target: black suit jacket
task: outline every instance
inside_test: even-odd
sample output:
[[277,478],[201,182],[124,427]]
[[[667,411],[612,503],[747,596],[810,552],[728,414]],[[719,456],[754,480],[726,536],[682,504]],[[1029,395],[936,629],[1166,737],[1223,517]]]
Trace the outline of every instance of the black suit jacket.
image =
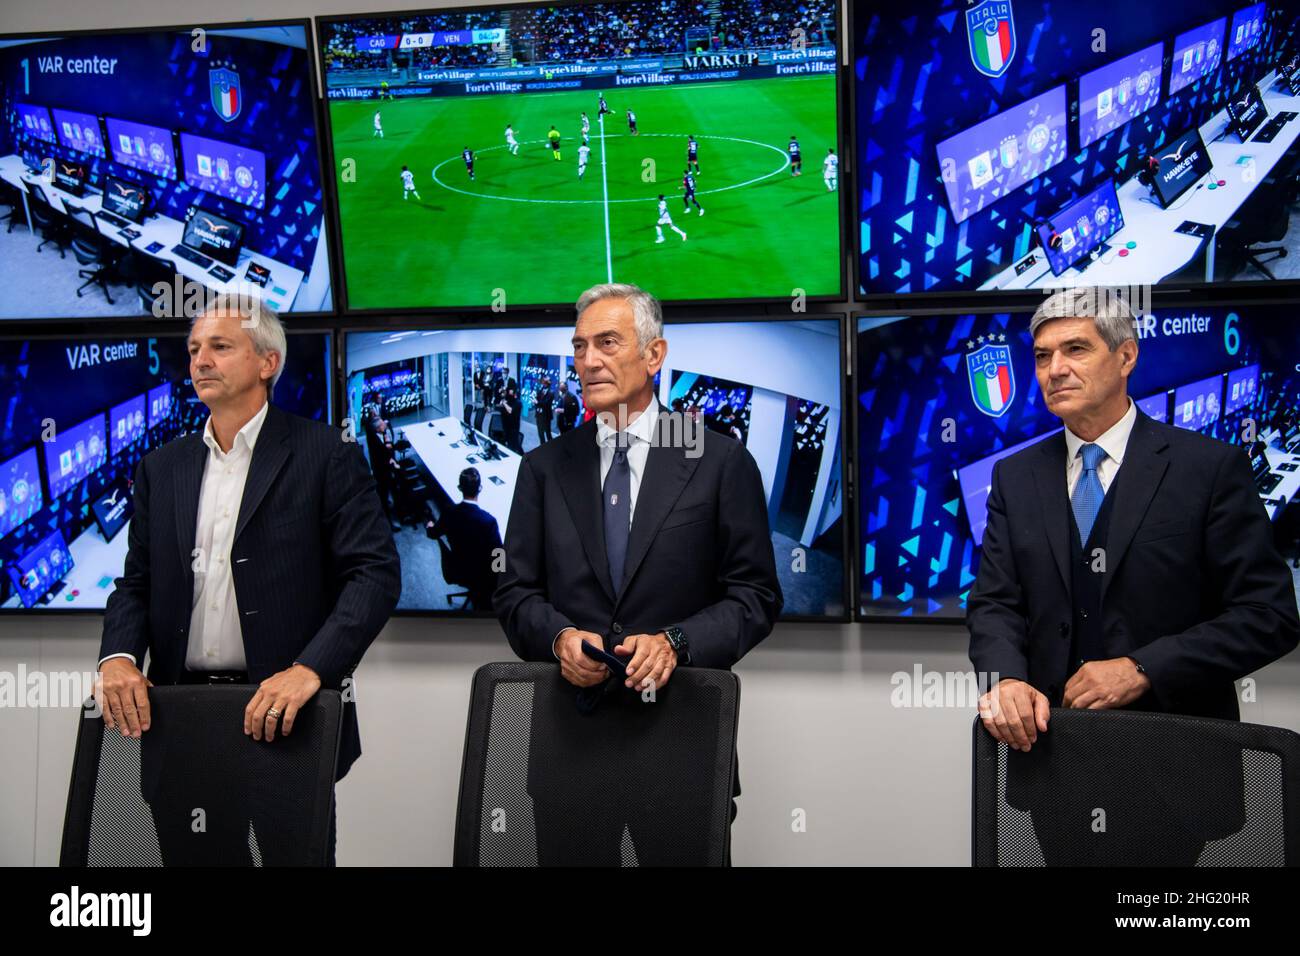
[[[1270,525],[1241,448],[1156,422],[1138,410],[1118,478],[1108,491],[1114,495],[1101,593],[1106,657],[1130,656],[1145,667],[1152,686],[1131,708],[1230,719],[1240,716],[1233,682],[1295,649],[1300,636],[1296,597],[1289,571],[1273,545]],[[1070,508],[1066,480],[1066,441],[1063,432],[996,463],[977,579],[967,604],[971,659],[978,672],[1026,680],[1059,707],[1070,672],[1072,605],[1069,560]]]
[[[338,428],[294,416],[271,404],[255,444],[238,516],[230,560],[250,681],[257,683],[299,662],[315,670],[325,688],[340,688],[391,614],[400,594],[400,562],[370,474],[357,443],[344,441]],[[100,657],[127,651],[141,664],[149,655],[148,677],[156,684],[177,684],[185,670],[193,599],[195,534],[201,483],[209,451],[199,432],[176,440],[146,455],[137,467],[133,490],[135,508],[124,571],[107,601]],[[354,705],[346,702],[337,776],[341,779],[361,751]]]
[[473,502],[463,500],[445,511],[427,532],[430,538],[446,536],[460,575],[468,580],[472,599],[477,609],[491,610],[491,597],[496,585],[496,575],[493,569],[494,551],[502,546],[498,524],[493,516]]
[[650,448],[635,507],[621,592],[611,583],[604,541],[596,423],[595,418],[528,453],[520,464],[506,538],[506,562],[495,596],[495,609],[513,649],[523,660],[554,662],[552,644],[559,630],[570,625],[606,636],[611,647],[630,634],[655,632],[677,624],[687,636],[692,665],[728,669],[769,634],[784,601],[776,573],[761,474],[747,450],[734,440],[711,433],[700,442],[698,458],[665,443]]

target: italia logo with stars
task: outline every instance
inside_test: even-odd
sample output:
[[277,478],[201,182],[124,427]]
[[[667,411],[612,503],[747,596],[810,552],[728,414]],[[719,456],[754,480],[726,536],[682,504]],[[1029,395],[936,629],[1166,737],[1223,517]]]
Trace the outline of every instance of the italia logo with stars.
[[1015,397],[1015,383],[1011,360],[1011,348],[1006,343],[1006,334],[991,334],[979,336],[967,342],[966,364],[973,402],[979,411],[991,417],[998,418],[1006,413]]
[[209,72],[209,80],[211,103],[217,115],[225,122],[232,122],[242,111],[243,101],[239,75],[234,64],[229,61],[219,60],[212,63]]

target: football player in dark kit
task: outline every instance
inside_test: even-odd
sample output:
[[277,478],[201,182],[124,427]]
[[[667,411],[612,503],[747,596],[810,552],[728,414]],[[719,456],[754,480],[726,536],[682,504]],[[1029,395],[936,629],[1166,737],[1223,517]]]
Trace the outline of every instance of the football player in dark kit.
[[696,188],[695,180],[689,168],[684,171],[682,182],[683,190],[684,212],[689,213],[692,202],[701,216],[705,213],[695,196]]
[[462,152],[462,158],[465,164],[470,181],[474,181],[475,177],[473,166],[474,162],[474,153],[467,145]]
[[791,167],[791,176],[797,176],[802,175],[802,166],[801,149],[796,137],[792,135],[787,149],[789,154]]
[[698,176],[700,172],[698,161],[698,144],[693,135],[689,133],[687,148],[687,172],[693,171]]

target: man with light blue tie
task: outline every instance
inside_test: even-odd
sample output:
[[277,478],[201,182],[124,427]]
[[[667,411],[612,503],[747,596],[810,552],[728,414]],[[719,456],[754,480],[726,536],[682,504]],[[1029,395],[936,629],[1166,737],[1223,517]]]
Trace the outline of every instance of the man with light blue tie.
[[1133,315],[1125,301],[1102,290],[1076,287],[1045,299],[1031,320],[1037,379],[1048,409],[1062,419],[1064,430],[998,462],[993,473],[978,575],[968,603],[970,656],[977,672],[993,686],[980,700],[980,716],[991,735],[1026,752],[1048,728],[1049,707],[1124,708],[1233,719],[1240,717],[1234,681],[1289,653],[1300,640],[1300,619],[1290,574],[1274,545],[1271,528],[1242,447],[1156,422],[1137,408],[1127,394],[1127,382],[1139,359]]

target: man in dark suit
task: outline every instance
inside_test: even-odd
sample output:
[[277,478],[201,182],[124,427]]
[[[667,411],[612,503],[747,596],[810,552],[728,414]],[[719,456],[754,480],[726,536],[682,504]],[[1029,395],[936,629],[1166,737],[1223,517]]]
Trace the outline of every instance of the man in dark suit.
[[[971,661],[993,687],[980,699],[980,716],[989,733],[1018,751],[1029,751],[1047,731],[1050,707],[1099,709],[1122,708],[1231,719],[1239,718],[1235,681],[1290,652],[1300,639],[1295,590],[1276,548],[1242,448],[1154,421],[1137,409],[1127,394],[1127,380],[1139,359],[1133,316],[1124,301],[1086,289],[1070,289],[1045,300],[1031,321],[1037,377],[1046,405],[1065,424],[1065,430],[997,463],[993,472],[979,572],[967,606]],[[1206,834],[1190,836],[1185,852],[1193,863]],[[1044,850],[1063,861],[1067,838]]]
[[580,410],[579,400],[572,392],[568,382],[562,381],[560,386],[561,390],[560,410],[557,425],[558,431],[562,434],[572,430],[575,426]]
[[[269,401],[287,349],[279,317],[256,301],[247,319],[248,304],[222,297],[194,322],[189,335],[190,371],[197,396],[211,411],[203,432],[178,439],[146,455],[135,470],[134,508],[124,572],[107,601],[101,645],[99,694],[106,724],[142,741],[142,784],[146,797],[171,779],[150,746],[148,686],[155,684],[253,683],[259,686],[244,715],[243,732],[270,747],[277,736],[291,734],[296,716],[321,687],[342,689],[395,606],[400,592],[399,559],[360,449],[336,428],[285,413]],[[154,808],[164,858],[228,862],[248,857],[247,827],[225,846],[192,837],[188,810],[181,820],[162,819]],[[361,752],[353,695],[346,693],[337,778],[341,778]],[[334,827],[331,821],[328,856],[334,857]],[[139,670],[149,654],[148,680]]]
[[[627,660],[626,687],[611,687],[608,707],[641,700],[633,691],[655,690],[662,702],[670,677],[679,664],[728,669],[769,634],[784,601],[776,573],[761,474],[745,447],[731,439],[699,430],[695,448],[673,447],[662,426],[672,418],[656,401],[653,382],[668,353],[658,301],[633,285],[607,284],[591,288],[578,300],[578,318],[572,341],[585,402],[598,416],[527,454],[520,465],[507,533],[505,566],[494,602],[512,649],[525,661],[559,661],[562,677],[579,688],[594,688],[613,680],[607,667],[582,653],[583,641]],[[568,839],[586,834],[616,863],[624,825],[636,830],[638,821],[625,819],[626,808],[608,805],[595,791],[601,755],[595,745],[587,751],[592,766],[566,766],[564,775],[576,789],[572,795],[534,791],[542,863],[563,861]],[[573,754],[572,747],[534,740],[529,787],[552,751]]]
[[463,500],[443,512],[436,522],[426,522],[426,532],[429,538],[447,537],[452,556],[456,562],[456,576],[468,581],[469,600],[472,607],[479,610],[491,610],[493,593],[497,583],[494,565],[502,545],[497,520],[476,503],[483,484],[481,475],[475,467],[466,467],[459,475],[458,484]]
[[552,419],[555,394],[551,387],[550,378],[543,378],[537,391],[534,404],[535,420],[538,433],[539,443],[545,443],[553,437],[551,430]]

